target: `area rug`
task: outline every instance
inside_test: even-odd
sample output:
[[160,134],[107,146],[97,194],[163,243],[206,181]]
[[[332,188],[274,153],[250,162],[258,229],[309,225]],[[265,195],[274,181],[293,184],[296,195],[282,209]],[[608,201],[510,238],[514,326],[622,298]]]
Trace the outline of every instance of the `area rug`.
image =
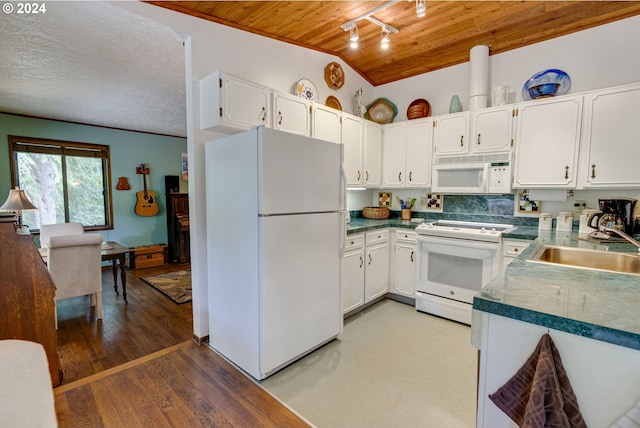
[[192,301],[191,270],[183,270],[173,272],[140,278],[145,282],[165,295],[178,304],[186,303]]

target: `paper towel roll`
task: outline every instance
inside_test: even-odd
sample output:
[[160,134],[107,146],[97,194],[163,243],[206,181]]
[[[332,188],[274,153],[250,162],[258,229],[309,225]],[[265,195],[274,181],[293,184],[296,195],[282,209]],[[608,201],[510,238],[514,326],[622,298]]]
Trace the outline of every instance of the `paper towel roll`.
[[470,90],[469,92],[470,110],[487,107],[488,88],[489,76],[489,46],[485,45],[479,45],[473,47],[470,51]]

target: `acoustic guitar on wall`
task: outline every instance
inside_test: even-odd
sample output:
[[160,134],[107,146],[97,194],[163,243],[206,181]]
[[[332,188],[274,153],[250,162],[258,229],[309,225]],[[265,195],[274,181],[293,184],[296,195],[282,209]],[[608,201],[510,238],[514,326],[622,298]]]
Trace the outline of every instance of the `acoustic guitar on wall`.
[[136,173],[143,175],[144,190],[136,192],[136,202],[134,210],[135,213],[140,216],[154,216],[158,214],[159,209],[155,199],[154,192],[147,189],[146,177],[150,171],[148,167],[144,164],[142,164],[136,168]]

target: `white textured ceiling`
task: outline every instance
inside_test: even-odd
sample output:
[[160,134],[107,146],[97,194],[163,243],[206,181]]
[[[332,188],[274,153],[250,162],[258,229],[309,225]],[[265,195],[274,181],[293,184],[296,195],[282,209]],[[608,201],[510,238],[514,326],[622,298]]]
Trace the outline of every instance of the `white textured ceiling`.
[[171,29],[112,4],[96,1],[83,2],[47,1],[45,14],[23,15],[1,12],[0,21],[0,112],[4,112],[147,132],[186,137],[186,113],[184,51],[181,37]]

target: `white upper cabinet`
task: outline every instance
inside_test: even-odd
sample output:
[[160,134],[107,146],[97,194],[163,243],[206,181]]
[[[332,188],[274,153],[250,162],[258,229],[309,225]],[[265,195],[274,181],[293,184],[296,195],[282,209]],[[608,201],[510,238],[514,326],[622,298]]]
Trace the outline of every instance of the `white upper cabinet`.
[[270,92],[269,88],[219,72],[215,72],[199,80],[200,100],[200,129],[217,128],[230,131],[246,130],[258,125],[270,126],[270,114],[269,110]]
[[514,108],[511,106],[502,106],[492,108],[470,111],[471,118],[470,131],[470,151],[475,153],[496,152],[502,152],[509,151],[512,146],[514,135]]
[[433,144],[433,119],[427,118],[383,125],[383,160],[382,164],[383,176],[383,187],[416,187],[421,188],[430,187],[431,181],[431,171]]
[[383,125],[383,165],[382,167],[383,187],[405,187],[405,159],[406,150],[405,146],[406,142],[406,126],[405,122],[400,122]]
[[344,147],[344,167],[346,178],[346,185],[352,187],[362,187],[364,175],[363,172],[363,138],[362,134],[363,130],[362,119],[346,114],[342,116],[341,136],[341,140]]
[[277,92],[273,92],[273,97],[272,120],[273,128],[279,130],[299,135],[310,136],[311,132],[311,102],[303,98],[293,95]]
[[468,137],[469,127],[469,112],[461,112],[435,118],[434,136],[433,143],[435,147],[435,152],[436,156],[468,154],[469,150],[469,141]]
[[339,111],[314,102],[312,108],[312,137],[323,140],[337,143],[341,143],[342,134],[341,127],[341,121],[342,113]]
[[585,97],[585,117],[581,147],[580,176],[581,185],[586,188],[640,188],[640,171],[639,167],[640,153],[640,118],[638,114],[638,106],[640,106],[640,85],[636,84],[589,93]]
[[515,159],[514,188],[576,188],[576,171],[580,132],[582,108],[582,95],[573,97],[550,98],[519,104],[517,108],[517,126],[515,146]]
[[422,188],[431,186],[431,174],[433,143],[433,121],[431,118],[411,120],[406,123],[406,152],[405,181],[406,187],[417,187]]
[[363,137],[364,151],[363,155],[364,171],[363,183],[365,187],[381,187],[381,168],[382,150],[383,128],[381,124],[367,120],[363,120]]

